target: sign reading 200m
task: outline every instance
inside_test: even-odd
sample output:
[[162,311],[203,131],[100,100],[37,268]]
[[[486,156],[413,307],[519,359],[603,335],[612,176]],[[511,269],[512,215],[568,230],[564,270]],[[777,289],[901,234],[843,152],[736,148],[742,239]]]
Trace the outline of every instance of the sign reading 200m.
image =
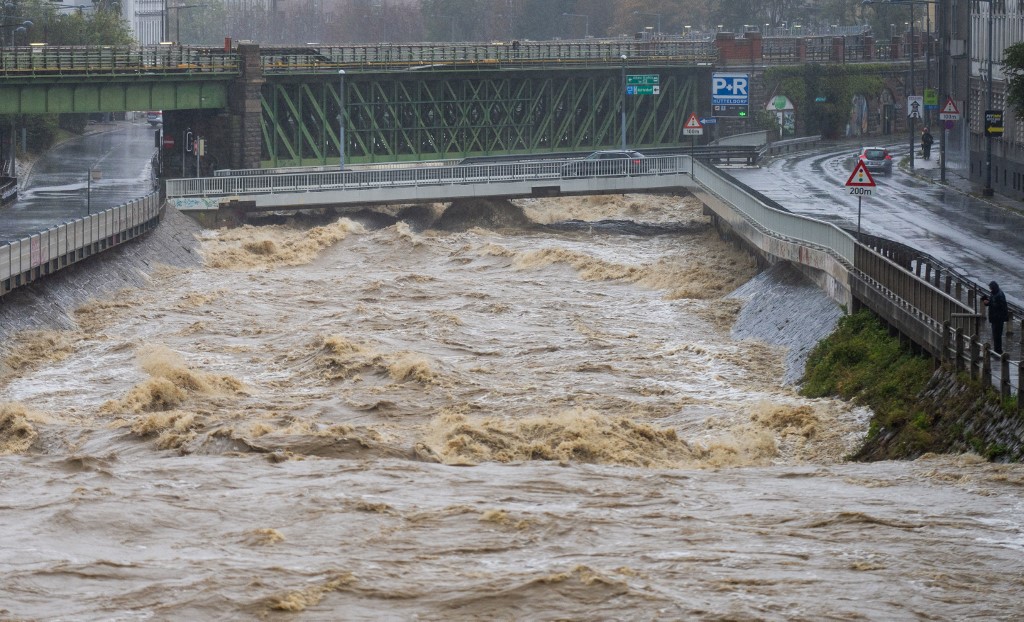
[[718,106],[749,106],[749,75],[733,73],[712,73],[712,104]]

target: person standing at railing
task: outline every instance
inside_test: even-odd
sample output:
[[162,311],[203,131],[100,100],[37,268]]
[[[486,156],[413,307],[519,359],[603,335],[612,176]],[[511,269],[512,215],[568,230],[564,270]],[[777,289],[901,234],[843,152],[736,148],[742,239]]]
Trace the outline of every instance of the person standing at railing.
[[1003,350],[1002,345],[1002,337],[1004,324],[1008,318],[1008,308],[1006,299],[1004,294],[995,281],[989,283],[991,292],[991,296],[984,294],[981,298],[982,304],[988,307],[988,317],[992,327],[992,335],[994,350],[996,354],[1002,354]]

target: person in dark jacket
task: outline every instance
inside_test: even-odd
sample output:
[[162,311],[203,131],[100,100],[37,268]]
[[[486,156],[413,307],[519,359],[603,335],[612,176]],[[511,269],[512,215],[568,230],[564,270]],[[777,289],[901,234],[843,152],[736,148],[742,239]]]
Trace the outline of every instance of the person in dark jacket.
[[922,129],[921,141],[923,157],[925,160],[929,160],[931,149],[934,139],[927,126]]
[[1009,313],[1006,299],[1004,294],[995,281],[989,283],[989,287],[991,291],[991,296],[984,294],[981,298],[982,303],[988,307],[988,318],[992,328],[992,336],[994,351],[998,354],[1002,354],[1003,350],[1002,345],[1002,337],[1004,324],[1008,319]]

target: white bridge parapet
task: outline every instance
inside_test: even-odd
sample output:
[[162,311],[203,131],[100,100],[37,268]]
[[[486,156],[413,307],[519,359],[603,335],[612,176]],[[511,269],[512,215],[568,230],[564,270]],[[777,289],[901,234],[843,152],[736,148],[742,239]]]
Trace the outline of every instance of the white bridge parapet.
[[167,180],[167,203],[182,211],[215,209],[232,201],[254,202],[254,210],[273,210],[394,203],[441,202],[470,198],[506,198],[628,192],[662,191],[674,188],[693,188],[693,162],[689,155],[651,156],[637,160],[542,160],[463,165],[425,166],[380,169],[358,168],[342,171],[307,171],[266,175],[220,175],[215,177]]

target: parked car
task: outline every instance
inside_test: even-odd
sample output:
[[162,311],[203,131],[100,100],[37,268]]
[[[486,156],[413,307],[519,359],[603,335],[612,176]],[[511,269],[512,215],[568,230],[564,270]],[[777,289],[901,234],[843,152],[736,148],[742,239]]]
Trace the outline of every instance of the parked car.
[[859,159],[864,162],[865,166],[870,173],[881,172],[888,177],[892,174],[892,156],[886,148],[880,147],[863,147],[859,155]]
[[146,119],[149,124],[154,127],[162,124],[162,111],[147,111],[146,114]]
[[562,170],[563,176],[610,175],[637,174],[649,172],[650,167],[642,153],[628,150],[605,150],[592,153],[580,160],[565,164]]

